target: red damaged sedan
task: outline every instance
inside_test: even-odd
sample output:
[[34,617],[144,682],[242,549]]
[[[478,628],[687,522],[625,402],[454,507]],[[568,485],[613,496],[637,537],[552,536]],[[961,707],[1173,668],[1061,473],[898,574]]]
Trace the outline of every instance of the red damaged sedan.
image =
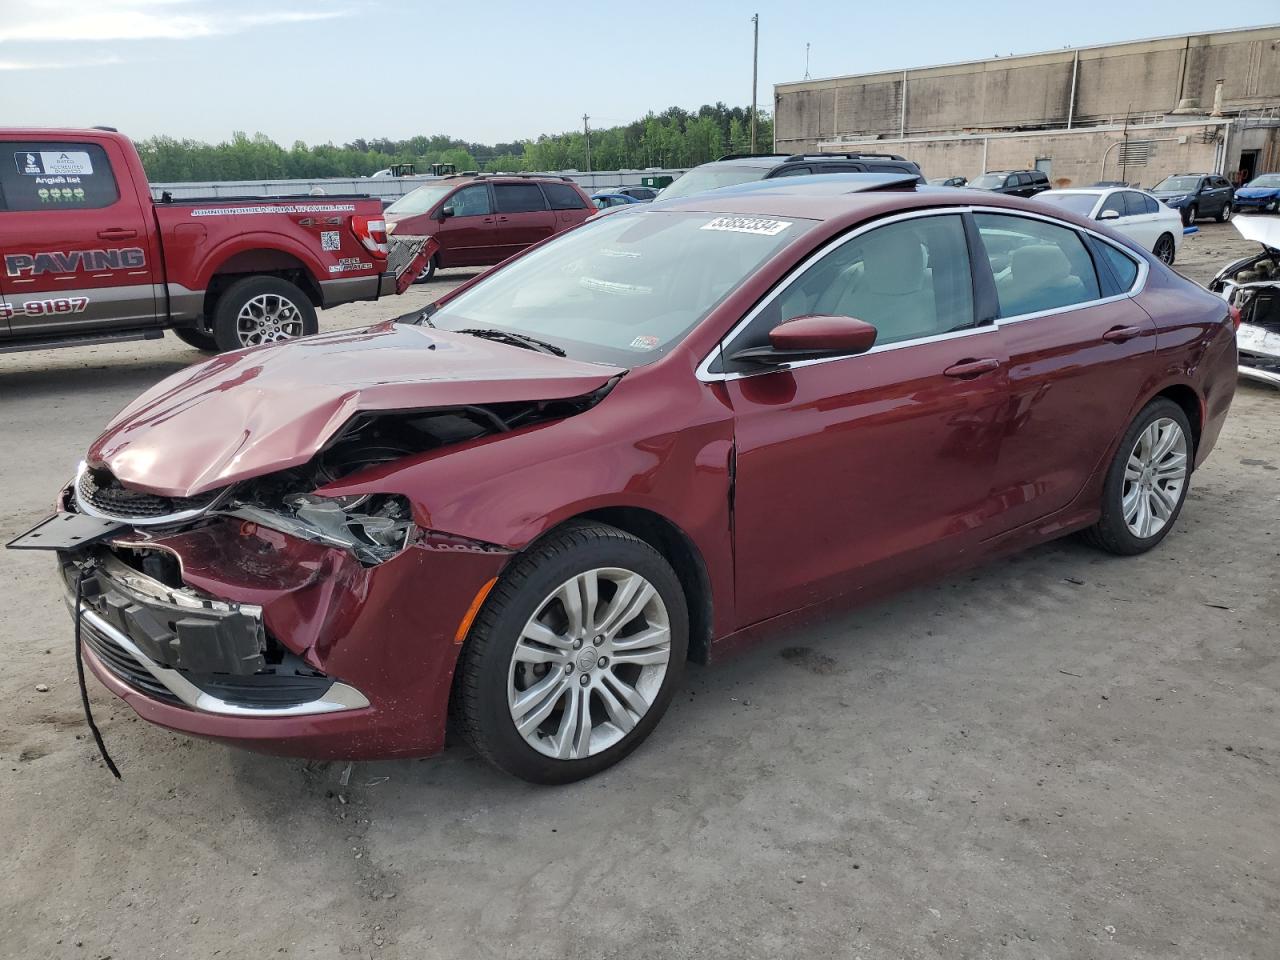
[[120,413],[90,448],[56,515],[13,545],[56,549],[93,673],[146,719],[175,730],[261,749],[321,758],[423,756],[443,747],[447,722],[502,770],[542,783],[573,781],[619,761],[653,731],[689,658],[706,660],[817,606],[853,603],[1078,530],[1109,552],[1136,555],[1161,542],[1178,518],[1192,474],[1213,448],[1233,397],[1237,351],[1230,307],[1105,227],[1013,197],[917,186],[908,177],[840,175],[772,181],[619,211],[536,246],[410,318],[217,357],[166,379]]

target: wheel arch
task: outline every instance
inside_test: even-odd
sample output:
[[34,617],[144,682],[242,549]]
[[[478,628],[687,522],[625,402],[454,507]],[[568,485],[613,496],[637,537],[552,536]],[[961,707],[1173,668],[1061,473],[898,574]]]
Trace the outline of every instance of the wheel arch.
[[594,521],[612,526],[640,539],[658,551],[674,570],[686,595],[689,618],[689,659],[699,663],[707,662],[713,631],[713,608],[712,589],[705,561],[693,539],[671,520],[652,510],[631,506],[608,506],[577,513],[550,527],[539,536],[539,540],[575,521]]
[[1163,398],[1171,400],[1183,410],[1191,427],[1193,450],[1199,449],[1205,416],[1204,404],[1199,394],[1190,385],[1183,383],[1174,383],[1166,386],[1156,393],[1143,404],[1144,407],[1153,400]]
[[297,256],[288,251],[264,247],[241,250],[232,254],[221,261],[210,274],[206,287],[206,315],[211,315],[221,294],[233,283],[242,278],[252,276],[274,276],[292,283],[304,292],[315,309],[323,305],[322,293],[310,267]]

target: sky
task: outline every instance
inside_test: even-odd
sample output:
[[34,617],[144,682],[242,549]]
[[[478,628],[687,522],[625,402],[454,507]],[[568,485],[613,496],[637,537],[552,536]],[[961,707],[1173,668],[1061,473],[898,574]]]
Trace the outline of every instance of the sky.
[[570,4],[488,1],[476,4],[413,0],[0,0],[0,124],[54,126],[111,125],[136,138],[160,135],[220,142],[236,131],[262,132],[285,145],[441,133],[488,144],[581,128],[585,112],[594,128],[621,124],[673,105],[691,109],[705,103],[747,104],[751,97],[751,15],[760,10],[759,104],[768,110],[774,83],[803,79],[808,42],[812,77],[904,68],[1122,40],[1265,24],[1267,3],[1226,8],[1196,0],[1163,0],[1155,17],[1147,4],[1078,0],[1047,16],[1027,16],[1027,2],[852,3],[847,0],[770,4],[708,0],[685,4],[577,2]]

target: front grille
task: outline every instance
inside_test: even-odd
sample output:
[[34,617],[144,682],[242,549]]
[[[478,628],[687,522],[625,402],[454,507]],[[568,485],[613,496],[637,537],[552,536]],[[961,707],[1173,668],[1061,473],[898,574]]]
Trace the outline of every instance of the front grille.
[[88,621],[81,619],[82,640],[94,653],[106,669],[129,686],[157,700],[176,705],[181,703],[177,697],[157,680],[134,656],[109,637],[101,633]]
[[176,515],[206,509],[218,498],[222,491],[218,490],[192,497],[164,497],[125,488],[108,470],[84,468],[77,479],[76,494],[78,502],[109,518],[132,522],[152,522]]

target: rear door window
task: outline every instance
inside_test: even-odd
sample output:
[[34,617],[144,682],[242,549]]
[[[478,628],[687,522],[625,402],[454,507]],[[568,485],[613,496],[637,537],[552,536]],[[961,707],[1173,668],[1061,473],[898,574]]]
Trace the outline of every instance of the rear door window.
[[495,204],[498,213],[518,213],[540,211],[547,209],[542,191],[537,183],[520,183],[518,184],[494,184]]
[[773,176],[780,177],[808,175],[813,172],[810,166],[801,165],[782,169]]
[[121,197],[105,150],[98,144],[68,142],[0,141],[0,209],[19,211],[102,208],[114,204]]
[[999,300],[1000,316],[1006,318],[1059,309],[1101,298],[1099,281],[1091,258],[1081,238],[1074,230],[1039,220],[1009,215],[978,213],[974,217],[991,265]]
[[1137,263],[1129,256],[1107,242],[1096,242],[1095,246],[1100,252],[1116,278],[1122,291],[1127,291],[1131,289],[1136,281],[1139,269]]
[[583,209],[586,205],[578,191],[567,184],[561,183],[542,183],[542,189],[549,203],[551,209],[556,210]]
[[1149,212],[1146,203],[1146,198],[1141,194],[1134,191],[1124,191],[1123,196],[1125,207],[1125,215],[1130,216],[1136,216],[1145,215]]

